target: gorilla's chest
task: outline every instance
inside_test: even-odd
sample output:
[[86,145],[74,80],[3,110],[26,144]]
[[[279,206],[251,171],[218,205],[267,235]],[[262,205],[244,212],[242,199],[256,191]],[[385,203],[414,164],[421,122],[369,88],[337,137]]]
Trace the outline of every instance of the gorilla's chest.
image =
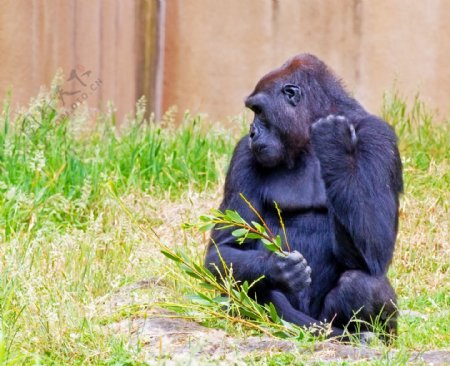
[[324,209],[327,205],[327,198],[324,183],[321,177],[319,161],[313,155],[307,155],[302,158],[294,168],[274,171],[264,177],[262,197],[264,203],[266,207],[273,207],[275,201],[284,213],[292,213],[300,211],[307,211],[311,209]]

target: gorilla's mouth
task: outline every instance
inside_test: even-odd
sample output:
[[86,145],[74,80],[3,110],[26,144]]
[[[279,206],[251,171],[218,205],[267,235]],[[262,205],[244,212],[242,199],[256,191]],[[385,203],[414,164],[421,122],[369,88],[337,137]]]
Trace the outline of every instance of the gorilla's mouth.
[[251,144],[251,146],[250,147],[254,155],[257,156],[261,154],[266,154],[269,152],[269,148],[265,145],[261,145]]
[[265,145],[258,145],[253,147],[252,145],[251,150],[254,157],[259,164],[264,167],[269,168],[277,166],[281,162],[282,158],[277,152],[277,151],[269,146]]
[[249,144],[250,149],[253,155],[259,160],[259,158],[266,156],[270,156],[271,154],[271,150],[269,146],[263,144],[257,143],[256,143],[250,139]]

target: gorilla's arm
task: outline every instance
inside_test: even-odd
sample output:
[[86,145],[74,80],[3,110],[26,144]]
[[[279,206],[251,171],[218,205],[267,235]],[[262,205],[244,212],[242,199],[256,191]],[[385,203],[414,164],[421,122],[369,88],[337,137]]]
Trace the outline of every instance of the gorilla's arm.
[[[260,279],[254,286],[255,290],[275,287],[290,292],[296,292],[309,285],[311,281],[310,276],[311,271],[302,255],[295,251],[284,257],[269,252],[258,240],[250,239],[241,244],[237,243],[235,237],[231,234],[234,229],[224,229],[214,228],[211,232],[211,239],[205,261],[205,266],[217,275],[226,273],[224,266],[231,268],[234,279],[241,282],[246,281],[250,284]],[[230,210],[237,211],[246,222],[259,221],[254,213],[240,196],[241,192],[252,204],[258,213],[262,213],[261,201],[259,191],[260,187],[257,181],[255,170],[255,164],[248,146],[248,137],[244,137],[238,144],[234,152],[230,165],[225,184],[224,198],[220,206],[221,211]]]
[[362,269],[373,275],[385,274],[392,258],[397,231],[398,219],[398,195],[402,190],[401,163],[396,143],[396,137],[391,127],[384,122],[372,116],[366,115],[361,119],[350,120],[345,117],[332,115],[320,120],[313,125],[311,132],[312,144],[321,164],[321,173],[325,183],[328,198],[333,212],[337,244],[334,252],[342,263],[352,269]]
[[[232,267],[234,278],[239,281],[247,281],[251,283],[267,273],[268,269],[267,266],[269,253],[258,248],[256,240],[250,240],[240,245],[236,242],[236,238],[231,235],[232,229],[222,229],[214,228],[211,232],[211,239],[205,261],[205,264],[213,273],[217,273],[217,268],[223,275],[225,271],[222,261],[229,267]],[[231,161],[225,184],[224,197],[219,209],[224,212],[227,209],[236,211],[248,222],[256,219],[255,215],[240,197],[240,192],[255,205],[257,204],[251,199],[254,193],[251,189],[255,184],[252,172],[252,158],[248,151],[247,142],[247,138],[243,138],[236,147]]]

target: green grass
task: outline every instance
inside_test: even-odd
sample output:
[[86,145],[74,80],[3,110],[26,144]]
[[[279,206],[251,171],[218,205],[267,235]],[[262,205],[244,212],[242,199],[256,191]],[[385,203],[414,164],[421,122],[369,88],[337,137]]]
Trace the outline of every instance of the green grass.
[[[143,101],[139,102],[128,128],[117,128],[113,112],[100,116],[96,124],[91,122],[88,114],[80,113],[68,119],[60,119],[56,101],[52,94],[41,94],[26,109],[12,110],[5,101],[0,119],[0,364],[138,364],[146,358],[141,346],[130,346],[128,336],[110,331],[108,327],[119,320],[141,316],[154,306],[163,302],[192,306],[187,296],[191,293],[196,279],[187,277],[161,255],[158,246],[137,226],[152,227],[164,243],[176,250],[181,250],[198,262],[202,261],[207,237],[193,228],[182,231],[181,223],[197,221],[198,216],[219,204],[226,166],[237,138],[197,116],[186,115],[178,127],[169,112],[160,123],[145,122]],[[418,99],[410,109],[402,99],[394,95],[386,98],[383,116],[397,129],[404,165],[405,193],[401,202],[401,225],[396,253],[389,275],[399,295],[400,308],[415,311],[405,314],[400,321],[400,335],[394,346],[401,352],[396,363],[402,363],[402,356],[416,350],[446,348],[450,342],[450,246],[448,238],[449,166],[450,137],[448,121],[436,121]],[[227,319],[213,319],[204,308],[198,306],[185,314],[210,326],[221,327],[233,336],[254,334],[255,330]],[[252,364],[291,364],[295,356],[287,354],[245,356],[245,361]],[[144,279],[151,287],[133,289],[129,286]],[[132,221],[120,205],[115,194],[132,213]]]

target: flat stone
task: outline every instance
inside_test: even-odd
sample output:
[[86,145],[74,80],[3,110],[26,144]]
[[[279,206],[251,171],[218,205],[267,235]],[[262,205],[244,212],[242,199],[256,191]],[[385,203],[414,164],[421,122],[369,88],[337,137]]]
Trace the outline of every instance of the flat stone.
[[[331,341],[325,341],[309,344],[300,344],[294,341],[285,340],[264,336],[254,336],[245,338],[231,337],[224,330],[207,328],[193,321],[180,318],[178,314],[162,309],[156,309],[148,312],[143,316],[122,320],[107,327],[116,334],[122,334],[130,340],[130,346],[139,346],[150,364],[156,360],[164,360],[166,365],[175,364],[182,364],[188,360],[194,360],[198,363],[209,363],[213,360],[216,365],[233,363],[241,364],[246,354],[262,352],[266,353],[295,352],[315,361],[330,361],[328,362],[374,360],[386,355],[376,349],[365,346],[354,346]],[[418,362],[435,365],[450,365],[450,351],[436,350],[423,352],[413,352],[409,360],[414,363]],[[390,354],[395,357],[397,350],[390,350]]]

